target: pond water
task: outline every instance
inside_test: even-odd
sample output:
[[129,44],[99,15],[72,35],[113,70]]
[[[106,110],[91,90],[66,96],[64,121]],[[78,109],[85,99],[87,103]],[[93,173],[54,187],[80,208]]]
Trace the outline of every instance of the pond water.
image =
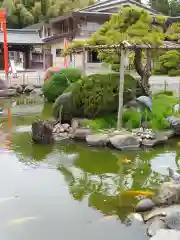
[[[51,115],[51,106],[45,103],[40,113],[32,116],[28,109],[26,115],[17,116],[18,112],[11,120],[11,130],[6,117],[0,119],[1,125],[0,166],[0,235],[2,240],[58,240],[61,238],[64,240],[76,240],[83,239],[90,240],[94,239],[103,240],[108,240],[113,237],[114,239],[141,240],[146,240],[148,238],[142,225],[135,225],[127,226],[125,223],[126,216],[133,211],[135,205],[138,201],[138,197],[121,194],[125,189],[138,189],[136,190],[149,189],[156,190],[158,186],[167,179],[167,167],[169,166],[178,171],[180,161],[180,150],[175,142],[166,147],[138,152],[123,152],[106,149],[100,149],[90,148],[84,145],[70,143],[65,145],[55,144],[52,146],[41,146],[33,144],[31,140],[31,124],[33,120],[39,117],[46,118]],[[126,159],[131,161],[123,161]]]

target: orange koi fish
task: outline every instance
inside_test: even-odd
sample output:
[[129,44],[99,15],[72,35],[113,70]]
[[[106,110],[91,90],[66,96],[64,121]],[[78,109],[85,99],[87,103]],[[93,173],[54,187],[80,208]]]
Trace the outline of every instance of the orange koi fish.
[[151,191],[146,191],[132,190],[126,190],[128,191],[124,191],[120,194],[123,194],[133,196],[154,196],[154,193]]

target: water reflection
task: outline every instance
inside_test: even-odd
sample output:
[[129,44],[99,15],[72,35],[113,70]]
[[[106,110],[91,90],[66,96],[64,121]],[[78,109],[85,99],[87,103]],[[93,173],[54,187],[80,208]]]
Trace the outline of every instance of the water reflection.
[[[135,189],[139,190],[148,189],[156,190],[158,186],[167,179],[166,166],[170,165],[174,168],[179,168],[176,164],[176,152],[170,148],[166,150],[162,148],[140,152],[119,152],[106,149],[97,149],[94,151],[86,146],[71,144],[64,146],[58,144],[54,145],[42,146],[36,145],[31,142],[31,134],[27,132],[23,133],[19,132],[13,135],[13,149],[22,163],[32,168],[42,168],[57,169],[64,178],[70,193],[74,200],[81,202],[86,198],[88,202],[88,206],[97,210],[106,215],[118,215],[122,222],[125,220],[127,215],[133,211],[135,205],[138,201],[138,197],[121,194],[121,192],[127,189]],[[131,160],[128,163],[121,161],[125,158]]]
[[[33,221],[28,221],[26,227],[20,228],[20,224],[17,224],[17,233],[15,226],[11,229],[4,230],[3,240],[19,240],[21,235],[25,239],[31,239],[38,240],[40,236],[45,240],[49,240],[52,235],[56,238],[61,234],[65,240],[86,238],[88,240],[93,238],[106,240],[112,236],[130,239],[146,239],[142,229],[134,228],[126,229],[124,225],[127,215],[134,211],[134,206],[141,198],[121,193],[129,189],[138,190],[150,190],[155,191],[160,184],[168,179],[167,174],[166,167],[170,166],[175,170],[179,170],[180,151],[174,143],[168,146],[145,151],[133,152],[123,152],[106,149],[98,149],[90,148],[84,145],[70,143],[65,145],[57,144],[45,146],[36,145],[31,140],[31,135],[30,128],[32,121],[38,118],[47,118],[50,110],[50,105],[44,105],[43,110],[39,116],[21,116],[12,118],[12,128],[9,132],[7,121],[3,121],[3,135],[0,148],[11,148],[11,154],[0,153],[2,158],[0,162],[0,177],[1,197],[10,197],[14,194],[19,194],[22,196],[15,202],[9,201],[7,207],[1,208],[0,227],[2,220],[6,222],[12,219],[20,219],[30,216],[42,216],[33,226]],[[117,215],[120,221],[102,216]],[[6,145],[8,141],[11,145]],[[43,227],[44,231],[40,231]]]

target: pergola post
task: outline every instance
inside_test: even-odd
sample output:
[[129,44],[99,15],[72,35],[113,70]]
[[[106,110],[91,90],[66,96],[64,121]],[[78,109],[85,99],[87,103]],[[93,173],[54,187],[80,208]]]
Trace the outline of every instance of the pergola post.
[[86,54],[85,47],[83,47],[82,56],[82,66],[83,74],[85,77],[86,73]]
[[120,51],[120,73],[119,90],[119,100],[118,113],[117,128],[119,131],[122,127],[122,123],[123,107],[123,100],[124,84],[124,71],[126,55],[126,49],[123,49],[121,46]]

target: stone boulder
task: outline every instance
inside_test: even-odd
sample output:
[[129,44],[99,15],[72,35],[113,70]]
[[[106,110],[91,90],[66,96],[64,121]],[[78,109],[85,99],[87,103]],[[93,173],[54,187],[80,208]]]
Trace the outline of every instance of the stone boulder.
[[15,89],[3,89],[5,90],[0,90],[0,97],[13,97],[17,96],[17,93]]
[[143,199],[136,205],[135,210],[137,212],[144,212],[152,210],[155,206],[156,205],[151,199],[147,198],[145,199]]
[[173,130],[174,128],[175,134],[175,135],[180,136],[180,117],[171,116],[166,119],[169,121],[169,122],[172,128]]
[[116,135],[109,138],[109,141],[112,146],[116,148],[121,150],[138,149],[140,145],[139,143],[139,139],[137,137],[133,136],[131,135],[133,134],[122,135],[118,134],[120,135]]
[[136,226],[138,225],[142,225],[144,222],[143,217],[138,213],[132,213],[128,215],[123,223],[127,226],[136,225]]
[[3,90],[8,88],[7,85],[6,85],[4,80],[0,79],[0,90]]
[[23,91],[25,93],[29,93],[33,91],[34,89],[33,85],[29,85],[25,86],[25,87]]
[[148,222],[147,226],[148,225],[147,231],[147,235],[151,237],[155,235],[156,235],[157,232],[161,229],[166,229],[166,223],[158,217],[156,217],[152,219]]
[[103,134],[99,133],[101,134],[94,134],[86,136],[86,141],[88,144],[88,145],[92,146],[101,147],[106,146],[109,141],[109,137],[108,134]]
[[30,93],[38,96],[42,96],[43,94],[42,89],[40,88],[34,88],[32,92]]
[[155,135],[155,138],[153,139],[143,139],[142,141],[142,145],[146,147],[154,147],[158,145],[166,143],[170,137],[174,135],[174,130],[170,130],[170,131],[157,132]]
[[180,240],[180,231],[173,230],[167,229],[163,230],[165,229],[161,229],[157,231],[155,235],[156,236],[151,237],[150,240],[171,240],[169,239],[176,240]]
[[48,121],[44,121],[40,120],[38,121],[36,121],[32,123],[32,139],[35,143],[42,144],[50,144],[52,143],[54,139],[53,140],[53,135],[52,133],[53,129],[52,125],[49,124]]
[[86,140],[86,138],[87,136],[92,134],[92,131],[88,128],[83,127],[79,128],[76,128],[73,132],[71,136],[73,139],[80,140]]
[[160,206],[165,205],[179,204],[180,202],[180,183],[176,183],[172,181],[173,182],[166,182],[161,185],[158,193],[157,196],[155,196],[153,200],[155,201],[156,205]]

